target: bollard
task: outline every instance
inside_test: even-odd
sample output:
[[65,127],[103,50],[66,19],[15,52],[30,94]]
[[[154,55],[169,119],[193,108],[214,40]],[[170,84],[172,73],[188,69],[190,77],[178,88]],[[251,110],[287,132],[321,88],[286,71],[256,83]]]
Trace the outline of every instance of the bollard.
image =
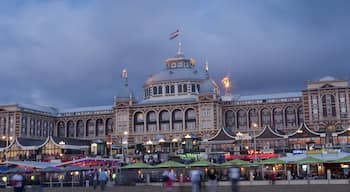
[[146,182],[148,186],[150,183],[150,174],[148,174],[150,173],[146,174]]
[[329,169],[327,169],[327,177],[328,185],[330,183],[331,177],[331,170]]

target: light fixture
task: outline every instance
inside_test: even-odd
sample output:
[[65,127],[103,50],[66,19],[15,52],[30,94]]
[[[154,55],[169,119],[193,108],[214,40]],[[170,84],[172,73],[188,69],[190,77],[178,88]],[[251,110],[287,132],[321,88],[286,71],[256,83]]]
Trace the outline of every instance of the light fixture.
[[186,134],[184,138],[188,139],[192,138],[191,135],[187,134]]
[[303,133],[304,132],[300,129],[295,132],[299,133]]
[[174,142],[178,142],[178,139],[177,138],[173,138],[172,141],[172,142],[176,143]]
[[124,131],[124,135],[128,135],[128,132],[126,131]]
[[63,140],[59,142],[59,145],[65,145],[65,142]]
[[159,138],[159,143],[164,143],[165,141],[162,137],[160,140]]
[[148,145],[152,145],[154,143],[150,140],[149,140],[145,143]]
[[236,136],[241,137],[243,134],[244,133],[238,132],[236,135]]

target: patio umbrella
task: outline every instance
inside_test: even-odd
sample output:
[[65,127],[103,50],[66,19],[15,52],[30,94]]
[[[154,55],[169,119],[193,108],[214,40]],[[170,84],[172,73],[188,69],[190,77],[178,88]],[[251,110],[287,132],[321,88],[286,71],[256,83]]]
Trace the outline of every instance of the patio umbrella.
[[281,164],[285,164],[286,162],[278,158],[269,158],[271,159],[266,159],[259,162],[259,164],[264,165],[270,165]]
[[250,162],[238,159],[236,159],[220,164],[220,166],[248,166],[252,164]]
[[121,168],[124,169],[143,169],[152,168],[152,167],[151,165],[140,162],[135,163],[131,164],[130,164],[123,167]]
[[295,163],[300,164],[307,164],[318,163],[322,163],[324,162],[320,159],[313,157],[310,156],[306,157],[302,159],[295,161]]
[[218,165],[216,164],[206,160],[199,160],[201,161],[197,161],[195,162],[190,164],[189,166],[194,167],[208,167],[212,165],[216,165],[214,166]]
[[350,161],[350,155],[344,157],[333,161],[333,163],[349,163]]
[[166,161],[168,162],[164,162],[154,166],[152,167],[157,168],[171,168],[169,167],[176,168],[183,168],[187,166],[185,165],[184,164],[173,161]]

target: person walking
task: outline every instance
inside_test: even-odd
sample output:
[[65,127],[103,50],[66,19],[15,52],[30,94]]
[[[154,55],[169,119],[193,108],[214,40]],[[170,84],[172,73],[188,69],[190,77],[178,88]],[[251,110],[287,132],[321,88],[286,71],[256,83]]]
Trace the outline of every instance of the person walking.
[[201,178],[201,174],[199,170],[197,169],[193,170],[190,171],[190,176],[192,184],[192,192],[199,192],[200,190]]
[[107,170],[100,169],[102,170],[99,172],[98,179],[100,185],[101,191],[104,191],[105,190],[105,186],[107,181],[107,174],[106,172]]
[[215,168],[214,167],[210,167],[210,169],[208,171],[209,187],[209,192],[216,192],[217,186],[217,172]]
[[24,180],[23,176],[17,173],[13,175],[10,182],[11,182],[11,184],[13,187],[13,191],[16,192],[23,192],[24,190]]
[[92,176],[93,191],[94,192],[98,191],[97,190],[98,180],[98,172],[99,171],[95,170]]
[[173,191],[173,182],[176,181],[176,174],[173,170],[169,168],[169,170],[164,171],[163,174],[164,186],[166,191],[169,192]]
[[232,192],[237,192],[239,191],[238,182],[240,178],[240,172],[239,168],[235,167],[232,167],[231,169],[230,167],[229,174],[231,180],[232,188]]

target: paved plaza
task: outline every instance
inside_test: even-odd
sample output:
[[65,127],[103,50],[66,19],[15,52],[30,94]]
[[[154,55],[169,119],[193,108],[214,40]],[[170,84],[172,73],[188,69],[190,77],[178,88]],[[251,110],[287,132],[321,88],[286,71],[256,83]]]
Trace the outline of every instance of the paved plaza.
[[[273,185],[253,186],[240,186],[240,192],[348,192],[350,185],[342,184],[324,184],[322,185],[277,185],[271,186]],[[107,187],[105,192],[160,192],[166,191],[160,186],[117,186],[113,187]],[[76,187],[73,188],[69,187],[65,187],[61,188],[57,187],[58,188],[44,188],[43,192],[68,192],[72,191],[79,192],[93,192],[92,187],[88,188]],[[191,186],[186,186],[181,189],[175,186],[173,192],[191,192]],[[220,192],[230,192],[231,190],[230,186],[220,186],[217,191]],[[0,191],[7,192],[13,191],[9,188],[7,189],[0,189]],[[26,192],[31,192],[37,191],[27,187]],[[207,188],[203,188],[202,192],[208,192]],[[99,192],[101,190],[96,190]]]

